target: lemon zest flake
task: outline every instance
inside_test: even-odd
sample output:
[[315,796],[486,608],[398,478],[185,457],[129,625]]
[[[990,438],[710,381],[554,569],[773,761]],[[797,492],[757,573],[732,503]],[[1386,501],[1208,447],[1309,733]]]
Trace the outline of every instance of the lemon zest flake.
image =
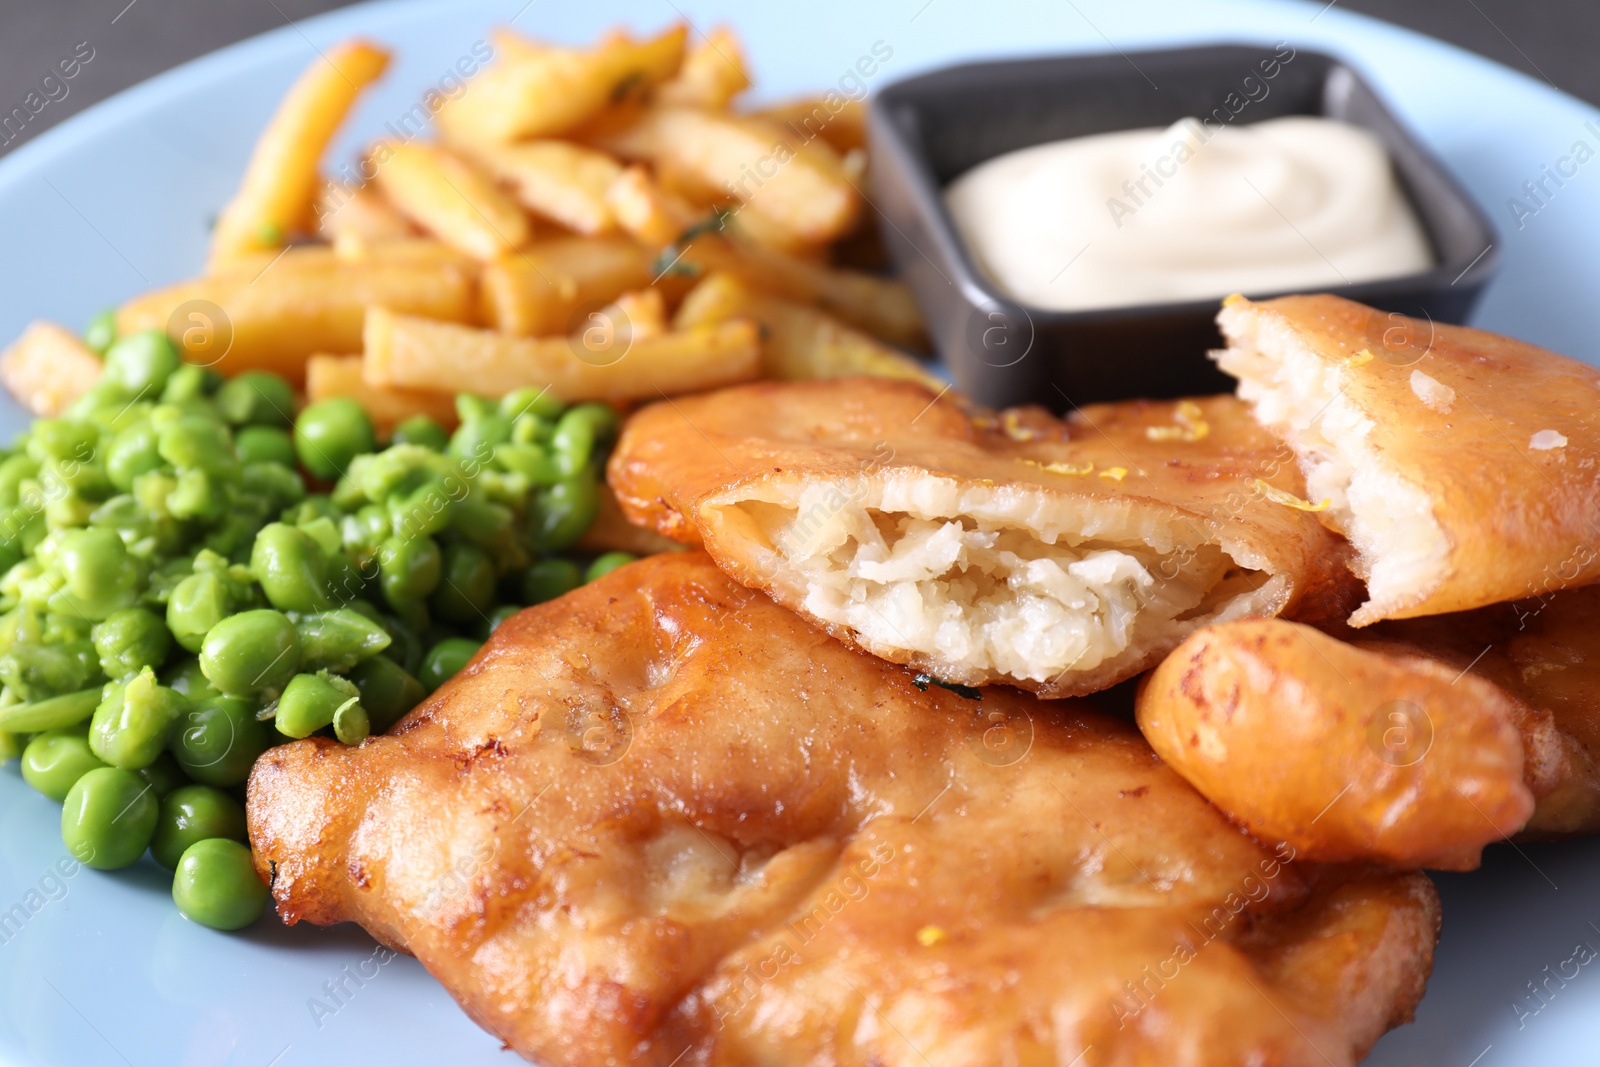
[[1224,297],[1222,304],[1223,307],[1230,307],[1245,301],[1243,294],[1237,292]]
[[1210,428],[1199,405],[1188,399],[1177,403],[1174,415],[1175,425],[1152,426],[1146,428],[1146,436],[1150,441],[1174,441],[1195,442],[1206,438],[1209,434]]
[[1037,431],[1022,425],[1018,414],[1014,411],[1007,411],[1002,414],[1001,424],[1007,436],[1016,441],[1030,441],[1038,439],[1041,435]]
[[1044,463],[1034,460],[1023,458],[1018,461],[1032,467],[1038,468],[1050,473],[1074,476],[1085,476],[1093,472],[1095,466],[1092,462],[1079,465],[1059,461],[1048,463]]
[[1112,467],[1098,473],[1100,477],[1120,482],[1125,478],[1128,472],[1126,468],[1122,467]]
[[948,934],[943,928],[933,925],[923,927],[917,931],[916,938],[923,947],[932,947],[948,939]]
[[1372,361],[1375,357],[1369,348],[1363,348],[1345,360],[1345,365],[1352,368],[1359,367]]
[[1319,503],[1314,504],[1282,489],[1276,487],[1257,477],[1254,481],[1254,486],[1269,500],[1304,512],[1322,512],[1331,506],[1331,498],[1323,500]]

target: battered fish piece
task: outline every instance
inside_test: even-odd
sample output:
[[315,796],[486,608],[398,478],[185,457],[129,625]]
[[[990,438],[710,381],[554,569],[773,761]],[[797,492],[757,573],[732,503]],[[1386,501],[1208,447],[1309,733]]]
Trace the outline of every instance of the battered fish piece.
[[1250,620],[1202,631],[1189,639],[1147,679],[1137,698],[1137,720],[1151,746],[1204,795],[1259,837],[1287,841],[1308,859],[1378,861],[1404,867],[1472,869],[1484,844],[1510,836],[1559,837],[1600,831],[1600,614],[1600,587],[1586,587],[1535,600],[1459,614],[1393,622],[1345,635],[1351,643],[1282,620]]
[[919,385],[876,378],[797,383],[763,383],[652,405],[629,420],[610,462],[608,479],[630,519],[688,543],[702,542],[722,569],[845,640],[886,659],[968,686],[1004,681],[1049,697],[1091,694],[1148,668],[1201,625],[1247,616],[1344,614],[1354,602],[1343,542],[1305,513],[1293,454],[1252,421],[1244,405],[1230,397],[1093,406],[1062,422],[1037,408],[974,419]]
[[1010,689],[989,689],[976,701],[936,686],[920,692],[908,671],[843,646],[765,598],[735,584],[698,551],[643,560],[505,623],[466,670],[389,733],[352,748],[314,738],[270,750],[249,782],[250,832],[258,863],[287,922],[359,922],[382,941],[415,954],[481,1024],[523,1055],[551,1067],[862,1064],[951,1067],[1018,1063],[1062,1065],[1351,1065],[1386,1028],[1408,1019],[1430,971],[1439,905],[1423,876],[1295,863],[1240,833],[1158,759],[1132,730],[1078,702],[1048,705]]
[[1245,620],[1205,630],[1188,638],[1142,685],[1136,704],[1138,724],[1157,753],[1205,796],[1257,836],[1288,842],[1307,859],[1379,861],[1401,867],[1467,870],[1479,866],[1483,846],[1520,831],[1534,810],[1534,797],[1524,782],[1524,749],[1515,701],[1491,683],[1423,656],[1354,647],[1309,627],[1280,620]]
[[1356,571],[1367,583],[1369,599],[1350,619],[1352,625],[1473,609],[1600,580],[1600,370],[1537,347],[1478,330],[1406,319],[1327,295],[1286,297],[1259,304],[1231,297],[1217,318],[1230,347],[1214,355],[1222,369],[1240,380],[1238,392],[1262,422],[1284,437],[1298,454],[1313,501],[1330,503],[1320,517],[1357,547]]

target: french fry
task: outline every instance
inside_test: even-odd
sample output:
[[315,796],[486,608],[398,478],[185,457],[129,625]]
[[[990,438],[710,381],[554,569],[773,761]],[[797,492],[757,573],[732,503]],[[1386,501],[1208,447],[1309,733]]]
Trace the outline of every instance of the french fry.
[[318,186],[320,157],[361,91],[384,72],[390,55],[372,43],[355,40],[337,46],[315,61],[291,87],[256,144],[238,191],[221,213],[212,234],[211,265],[221,266],[245,252],[281,247],[290,233],[307,226]]
[[381,433],[387,435],[399,422],[416,415],[426,415],[448,429],[453,429],[458,420],[453,393],[380,387],[368,384],[363,378],[363,356],[314,355],[306,363],[306,395],[309,403],[335,397],[349,397],[361,404]]
[[442,320],[469,322],[476,319],[475,283],[471,271],[446,263],[371,260],[360,264],[342,260],[329,249],[291,249],[261,271],[233,270],[188,281],[136,297],[118,309],[119,334],[150,328],[165,329],[191,361],[212,364],[229,376],[248,369],[271,370],[298,384],[304,377],[306,360],[315,353],[352,354],[362,351],[362,326],[366,307],[379,303],[403,312]]
[[848,323],[896,345],[919,350],[927,344],[921,314],[908,287],[902,282],[860,272],[832,268],[734,238],[750,215],[748,209],[736,210],[720,217],[695,209],[659,186],[642,167],[630,167],[612,186],[607,196],[622,227],[645,244],[666,246],[655,269],[658,274],[668,262],[693,272],[726,271],[767,292],[803,303],[814,303]]
[[654,99],[661,103],[699,107],[714,110],[726,109],[734,98],[750,86],[751,82],[736,33],[726,27],[717,27],[687,52],[676,76],[662,83],[655,92]]
[[595,518],[576,544],[580,549],[596,553],[622,551],[642,556],[674,551],[683,551],[687,547],[661,535],[650,529],[632,524],[627,519],[609,486],[602,482],[599,486],[598,506]]
[[816,309],[752,290],[728,273],[711,275],[688,293],[675,318],[674,329],[680,331],[729,321],[756,320],[763,326],[762,363],[764,376],[786,380],[798,380],[865,375],[909,379],[939,390],[945,385],[918,362]]
[[686,27],[676,26],[653,38],[638,42],[622,34],[609,37],[592,50],[548,47],[522,41],[505,32],[495,36],[502,58],[476,79],[468,92],[444,102],[434,117],[445,138],[452,142],[506,143],[522,139],[558,136],[572,130],[605,109],[674,75],[682,64]]
[[690,203],[662,188],[643,167],[635,166],[623,171],[607,190],[606,199],[619,225],[640,242],[648,246],[665,246],[677,242],[686,229],[703,217]]
[[445,243],[484,261],[512,251],[527,243],[532,234],[529,220],[522,208],[487,176],[442,148],[418,142],[379,142],[370,156],[376,183],[400,213]]
[[341,262],[358,263],[376,261],[424,266],[430,265],[456,267],[475,277],[482,265],[470,256],[433,238],[413,235],[402,239],[369,241],[354,237],[342,238],[331,246],[334,258]]
[[318,235],[331,242],[354,238],[367,242],[398,240],[417,236],[418,230],[370,184],[349,188],[336,181],[326,181],[314,207]]
[[793,137],[802,140],[822,138],[841,156],[866,148],[866,108],[862,102],[838,96],[836,101],[830,101],[829,97],[804,97],[757,110],[754,115],[785,127]]
[[481,278],[484,321],[501,332],[521,336],[546,336],[567,333],[572,315],[586,305],[613,300],[626,291],[650,285],[652,253],[625,236],[589,238],[558,238],[537,242],[521,252],[485,264]]
[[363,373],[369,384],[387,387],[446,391],[467,386],[475,393],[497,397],[522,387],[544,388],[564,402],[591,400],[622,402],[720,387],[753,379],[759,373],[761,357],[757,325],[747,320],[728,320],[675,331],[626,344],[601,323],[568,338],[521,338],[397,313],[373,306],[366,319]]
[[669,327],[663,293],[657,287],[623,293],[613,302],[592,315],[585,328],[599,321],[617,323],[632,341],[647,340],[667,332]]
[[611,156],[567,141],[545,140],[506,145],[481,143],[462,147],[463,152],[510,189],[522,206],[575,232],[589,236],[613,232],[617,225],[605,198],[608,187],[624,170]]
[[38,320],[31,323],[17,340],[0,355],[0,383],[19,401],[36,415],[47,417],[61,414],[96,381],[102,371],[102,362],[74,333],[54,323]]
[[645,161],[693,175],[807,242],[820,243],[849,232],[860,211],[860,196],[849,181],[839,156],[824,140],[800,141],[783,126],[764,119],[707,112],[696,108],[664,106],[649,108],[631,128],[599,140],[601,146],[627,159]]

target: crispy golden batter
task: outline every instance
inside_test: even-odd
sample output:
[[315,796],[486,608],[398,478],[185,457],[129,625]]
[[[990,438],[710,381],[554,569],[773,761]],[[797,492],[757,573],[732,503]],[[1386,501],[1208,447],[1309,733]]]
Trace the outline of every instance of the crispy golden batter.
[[877,378],[805,383],[764,383],[651,406],[632,417],[611,460],[609,479],[629,517],[685,542],[701,541],[729,575],[876,655],[967,685],[1008,682],[1050,697],[1092,693],[1149,667],[1200,624],[1251,615],[1343,613],[1353,581],[1342,564],[1343,543],[1297,506],[1303,490],[1290,453],[1255,424],[1233,398],[1093,406],[1064,422],[1031,408],[975,419],[921,386]]
[[849,649],[725,577],[701,552],[649,558],[506,623],[470,666],[391,732],[352,748],[313,739],[275,748],[258,762],[250,784],[251,841],[286,921],[358,921],[382,940],[416,954],[480,1023],[527,1057],[552,1066],[614,1064],[1094,1065],[1351,1064],[1388,1027],[1405,1020],[1422,993],[1437,929],[1437,897],[1424,877],[1290,863],[1236,830],[1157,759],[1130,729],[1080,704],[1044,704],[1013,690],[989,689],[979,702],[935,686],[920,693],[907,670]]
[[1300,624],[1261,618],[1213,627],[1191,636],[1145,681],[1137,701],[1137,718],[1146,738],[1162,758],[1219,807],[1261,838],[1287,841],[1308,859],[1380,861],[1402,867],[1475,869],[1483,846],[1521,830],[1534,808],[1534,798],[1524,783],[1524,753],[1514,701],[1489,682],[1423,656],[1360,649]]
[[1231,347],[1217,355],[1222,368],[1240,379],[1239,392],[1263,423],[1286,438],[1299,455],[1312,499],[1331,501],[1321,517],[1352,540],[1371,599],[1350,619],[1353,624],[1466,610],[1600,580],[1600,370],[1537,347],[1481,331],[1405,319],[1327,295],[1287,297],[1260,304],[1231,298],[1218,317]]
[[1600,832],[1600,586],[1589,586],[1459,614],[1389,622],[1362,634],[1361,646],[1429,656],[1457,672],[1465,670],[1498,686],[1514,704],[1516,724],[1525,744],[1525,778],[1538,802],[1524,836],[1555,837]]
[[1344,635],[1351,643],[1281,620],[1251,620],[1213,628],[1192,636],[1150,676],[1137,698],[1138,722],[1155,750],[1200,791],[1254,834],[1291,843],[1304,858],[1463,869],[1477,866],[1481,846],[1506,836],[1556,837],[1600,831],[1600,587],[1589,587],[1453,615],[1396,621]]

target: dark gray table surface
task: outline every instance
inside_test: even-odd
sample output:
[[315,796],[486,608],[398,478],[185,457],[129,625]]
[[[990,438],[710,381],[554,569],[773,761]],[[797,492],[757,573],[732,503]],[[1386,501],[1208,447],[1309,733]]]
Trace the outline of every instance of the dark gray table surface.
[[[174,65],[241,38],[346,4],[345,0],[117,0],[0,0],[0,118],[22,105],[60,58],[93,53],[70,81],[49,87],[54,96],[21,129],[0,127],[0,154],[27,142],[44,129],[96,101]],[[1594,103],[1600,103],[1600,66],[1595,57],[1600,38],[1600,3],[1595,0],[1334,0],[1340,7],[1375,15],[1472,49]]]

